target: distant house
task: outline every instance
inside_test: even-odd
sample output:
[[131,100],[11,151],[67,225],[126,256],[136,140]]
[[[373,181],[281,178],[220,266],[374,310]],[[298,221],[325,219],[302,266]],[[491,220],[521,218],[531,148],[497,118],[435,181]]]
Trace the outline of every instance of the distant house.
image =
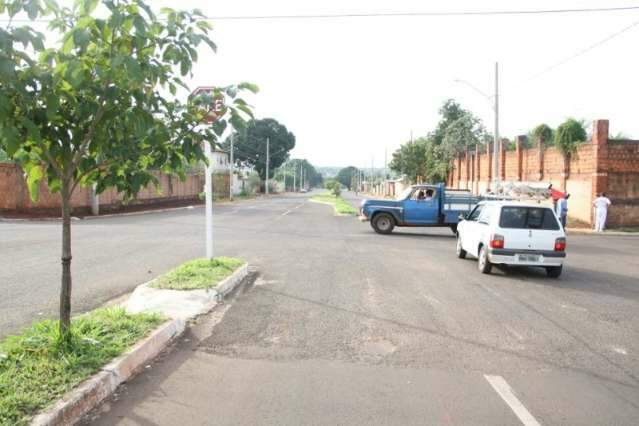
[[233,169],[233,177],[231,181],[229,178],[231,167],[229,155],[226,151],[217,148],[212,154],[212,164],[214,192],[216,196],[225,198],[229,196],[229,186],[230,184],[234,195],[238,195],[243,192],[251,192],[254,190],[249,183],[249,177],[254,171],[254,167],[240,166],[236,165]]
[[230,164],[229,157],[228,153],[218,148],[212,154],[213,161],[212,162],[212,167],[213,173],[229,173],[230,169]]

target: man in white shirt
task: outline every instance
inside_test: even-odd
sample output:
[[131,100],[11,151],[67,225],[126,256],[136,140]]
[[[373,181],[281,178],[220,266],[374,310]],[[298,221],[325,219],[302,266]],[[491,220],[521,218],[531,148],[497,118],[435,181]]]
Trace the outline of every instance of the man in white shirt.
[[611,204],[610,199],[606,197],[605,193],[600,193],[596,199],[594,200],[593,205],[595,208],[595,232],[601,232],[604,230],[607,217],[607,212],[608,208]]

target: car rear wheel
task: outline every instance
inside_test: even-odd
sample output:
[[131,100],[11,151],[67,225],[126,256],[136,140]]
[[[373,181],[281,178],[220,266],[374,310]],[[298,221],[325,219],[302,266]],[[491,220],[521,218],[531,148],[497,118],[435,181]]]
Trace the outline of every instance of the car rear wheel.
[[482,246],[480,249],[478,259],[478,268],[481,273],[486,274],[490,274],[492,267],[492,265],[489,260],[487,254],[487,250],[485,246]]
[[371,223],[372,227],[377,233],[384,234],[390,234],[393,230],[395,225],[394,218],[390,214],[386,213],[380,213],[375,215]]
[[558,278],[561,274],[562,272],[563,266],[554,266],[552,267],[546,267],[546,272],[548,277],[554,278]]
[[466,258],[466,256],[467,252],[462,248],[461,238],[459,234],[457,236],[456,253],[458,258],[462,259]]

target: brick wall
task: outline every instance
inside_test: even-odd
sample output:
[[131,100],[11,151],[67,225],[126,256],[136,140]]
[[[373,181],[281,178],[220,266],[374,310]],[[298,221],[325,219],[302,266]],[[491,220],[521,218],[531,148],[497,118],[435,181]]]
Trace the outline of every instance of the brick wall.
[[[52,194],[45,183],[41,183],[38,202],[31,201],[21,168],[13,164],[0,163],[0,211],[21,212],[37,211],[44,212],[59,213],[61,204],[59,193]],[[175,176],[157,173],[159,183],[157,187],[152,185],[141,190],[130,204],[151,204],[172,201],[180,201],[197,200],[199,195],[203,191],[204,175],[196,173],[188,174],[184,182]],[[123,196],[111,187],[99,195],[100,211],[110,211],[119,209],[123,204]],[[75,212],[79,214],[86,213],[90,210],[91,202],[91,188],[76,188],[72,198],[72,204]],[[228,174],[214,177],[214,190],[217,196],[228,196]]]
[[[499,175],[502,180],[513,181],[539,181],[552,183],[555,188],[569,192],[571,196],[569,203],[569,216],[590,224],[594,223],[592,202],[598,192],[606,192],[613,204],[609,212],[608,224],[612,226],[639,226],[639,141],[631,140],[608,140],[608,120],[598,120],[593,123],[592,141],[579,145],[576,152],[567,165],[564,158],[557,148],[536,146],[528,149],[523,148],[525,138],[520,136],[516,140],[516,151],[506,151],[500,143],[499,158]],[[482,153],[478,150],[465,153],[452,162],[452,169],[447,182],[449,186],[471,190],[476,193],[481,193],[487,190],[492,179],[492,146],[488,145],[488,153]],[[479,164],[479,175],[474,170],[466,165]]]
[[610,223],[623,226],[634,226],[639,224],[639,141],[617,140],[619,141],[610,141],[607,148],[607,160],[608,176],[607,189],[606,193],[611,200],[614,207],[609,210]]

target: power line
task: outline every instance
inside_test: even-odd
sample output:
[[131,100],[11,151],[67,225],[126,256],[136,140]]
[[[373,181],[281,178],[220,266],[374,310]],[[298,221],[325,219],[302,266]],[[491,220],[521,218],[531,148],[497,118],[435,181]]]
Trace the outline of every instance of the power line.
[[574,59],[579,57],[600,46],[613,39],[638,26],[639,25],[639,21],[635,21],[635,22],[624,28],[608,36],[562,60],[551,65],[519,83],[513,88],[518,88],[531,81],[536,79]]
[[[229,21],[233,20],[237,21],[246,20],[288,20],[311,19],[332,19],[355,18],[398,17],[431,17],[490,16],[536,15],[561,14],[587,13],[610,12],[619,12],[639,10],[639,5],[634,6],[612,7],[582,8],[550,9],[520,10],[491,10],[483,11],[479,10],[459,11],[408,11],[341,13],[299,14],[265,15],[239,15],[213,16],[197,18],[196,20],[219,21],[225,20]],[[13,19],[12,22],[17,23],[29,23],[34,22],[47,23],[52,21],[48,19],[38,19],[34,20],[22,19]],[[0,22],[9,22],[9,19],[0,19]]]
[[273,15],[242,15],[228,16],[206,17],[205,20],[272,20],[295,19],[319,19],[352,18],[387,17],[445,17],[468,16],[488,16],[511,15],[529,15],[552,14],[586,13],[605,12],[617,12],[633,10],[639,10],[639,5],[637,6],[613,7],[563,9],[514,10],[476,11],[446,11],[438,12],[430,11],[382,12],[341,13],[309,14]]

